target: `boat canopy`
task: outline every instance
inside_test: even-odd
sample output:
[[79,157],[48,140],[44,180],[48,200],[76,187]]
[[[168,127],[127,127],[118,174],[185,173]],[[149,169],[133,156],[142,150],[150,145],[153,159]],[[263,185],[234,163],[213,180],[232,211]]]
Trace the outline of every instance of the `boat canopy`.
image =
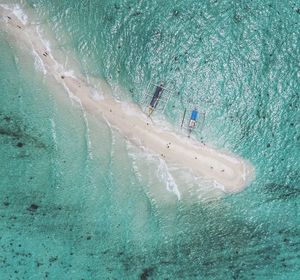
[[195,108],[192,112],[191,116],[191,120],[192,120],[196,121],[198,116],[198,112]]

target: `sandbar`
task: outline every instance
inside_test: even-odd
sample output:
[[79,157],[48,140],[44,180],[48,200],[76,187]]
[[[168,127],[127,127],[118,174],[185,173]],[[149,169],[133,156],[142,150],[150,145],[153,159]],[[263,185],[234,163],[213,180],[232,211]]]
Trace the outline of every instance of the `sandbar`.
[[35,25],[27,21],[25,22],[19,18],[10,10],[3,6],[0,6],[1,22],[1,29],[9,34],[17,46],[20,45],[27,48],[39,58],[44,68],[45,75],[52,76],[58,84],[61,84],[72,96],[88,113],[105,120],[110,126],[117,130],[132,143],[156,155],[166,162],[167,165],[174,165],[187,170],[195,176],[199,176],[214,181],[221,186],[222,190],[227,193],[233,193],[242,191],[253,177],[254,169],[250,163],[238,156],[226,151],[220,151],[191,139],[167,130],[162,127],[157,123],[150,121],[137,105],[119,101],[108,94],[97,92],[91,86],[85,78],[67,74],[66,70],[57,65],[61,65],[49,50],[38,33]]

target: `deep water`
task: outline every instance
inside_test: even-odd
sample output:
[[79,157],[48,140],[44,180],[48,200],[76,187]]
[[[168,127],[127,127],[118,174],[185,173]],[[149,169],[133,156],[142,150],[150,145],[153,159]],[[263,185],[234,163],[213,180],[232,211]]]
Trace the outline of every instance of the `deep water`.
[[[172,193],[159,198],[153,189],[166,187],[158,181],[141,180],[126,141],[104,123],[99,123],[91,116],[86,116],[79,105],[73,104],[61,87],[53,88],[34,64],[34,57],[14,45],[7,34],[0,32],[0,247],[0,279],[288,279],[298,279],[300,272],[300,222],[299,213],[300,191],[300,126],[299,121],[300,63],[300,1],[170,1],[57,0],[53,1],[28,0],[20,6],[29,10],[35,23],[52,32],[57,42],[51,45],[53,49],[76,59],[80,72],[90,79],[101,77],[110,83],[119,98],[135,102],[144,108],[143,94],[150,82],[157,83],[162,79],[170,90],[170,99],[165,110],[158,110],[157,117],[168,120],[176,131],[179,127],[184,109],[191,110],[195,105],[206,119],[193,135],[200,141],[235,152],[252,162],[256,172],[256,178],[243,192],[216,200],[177,200]],[[117,91],[118,87],[125,88],[124,92]]]

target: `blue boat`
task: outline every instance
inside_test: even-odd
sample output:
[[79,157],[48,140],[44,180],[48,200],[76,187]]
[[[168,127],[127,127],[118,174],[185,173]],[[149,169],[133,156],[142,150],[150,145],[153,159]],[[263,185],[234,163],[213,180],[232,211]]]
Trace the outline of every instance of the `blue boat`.
[[190,138],[190,135],[193,129],[195,128],[198,117],[198,112],[196,108],[192,111],[190,120],[189,124],[188,128],[189,126],[189,135],[188,135]]

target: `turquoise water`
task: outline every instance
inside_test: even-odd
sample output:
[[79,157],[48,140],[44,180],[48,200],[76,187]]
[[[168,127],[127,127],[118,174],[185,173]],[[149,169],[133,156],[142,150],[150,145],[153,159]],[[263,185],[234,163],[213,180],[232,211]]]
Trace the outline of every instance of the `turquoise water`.
[[[194,133],[197,139],[237,153],[252,162],[256,170],[256,179],[244,192],[216,200],[205,200],[185,197],[179,201],[171,194],[158,195],[156,190],[166,187],[159,179],[140,178],[139,169],[143,163],[134,147],[129,147],[125,140],[104,123],[99,123],[70,100],[62,88],[50,88],[41,71],[35,70],[33,57],[15,47],[4,32],[0,33],[0,82],[1,86],[0,105],[0,168],[1,212],[0,233],[0,279],[298,279],[300,272],[300,240],[299,197],[300,191],[299,156],[300,28],[300,1],[112,1],[35,1],[29,0],[23,6],[32,9],[32,18],[45,29],[50,29],[57,42],[52,42],[51,48],[75,58],[82,73],[90,79],[97,77],[103,78],[114,87],[120,86],[126,89],[121,98],[130,99],[143,107],[142,94],[149,82],[163,79],[172,92],[166,111],[157,113],[169,121],[175,128],[179,126],[184,108],[190,109],[196,104],[200,111],[206,114],[205,125]],[[154,170],[154,162],[149,162],[149,170]]]

